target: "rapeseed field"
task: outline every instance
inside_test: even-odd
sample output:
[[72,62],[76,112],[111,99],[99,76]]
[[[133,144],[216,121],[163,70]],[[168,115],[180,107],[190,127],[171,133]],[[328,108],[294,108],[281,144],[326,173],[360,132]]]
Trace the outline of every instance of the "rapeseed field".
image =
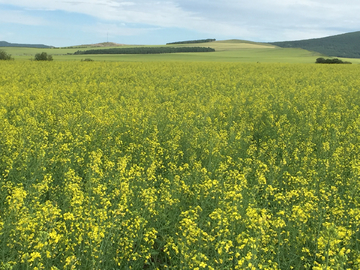
[[308,64],[258,64],[155,62],[151,63],[61,62],[43,63],[14,61],[0,64],[0,269],[283,269],[360,269],[360,65],[335,66]]

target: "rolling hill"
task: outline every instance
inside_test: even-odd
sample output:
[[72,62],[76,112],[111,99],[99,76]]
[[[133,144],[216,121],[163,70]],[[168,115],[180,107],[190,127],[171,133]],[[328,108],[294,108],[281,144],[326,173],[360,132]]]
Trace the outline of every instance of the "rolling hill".
[[49,46],[41,44],[23,44],[11,43],[4,41],[0,41],[0,47],[19,47],[36,48],[52,48],[52,46]]
[[[109,61],[180,61],[215,61],[238,62],[277,62],[300,63],[314,63],[317,57],[330,57],[353,58],[352,63],[360,63],[360,31],[358,32],[348,33],[329,37],[305,40],[266,43],[260,42],[254,42],[240,39],[222,40],[197,40],[201,43],[177,42],[179,44],[157,45],[128,45],[109,42],[93,44],[57,48],[40,44],[18,44],[0,41],[0,47],[7,46],[4,49],[16,59],[22,59],[26,60],[34,56],[40,50],[52,55],[58,60],[81,60],[83,56],[74,54],[77,50],[86,48],[93,49],[130,48],[138,48],[149,47],[153,48],[162,47],[209,47],[216,50],[210,54],[208,53],[191,53],[140,55],[131,54],[127,55],[121,53],[114,55],[109,55],[101,54],[97,56],[93,55],[94,60]],[[343,61],[349,61],[347,58]]]
[[356,31],[358,32],[353,32],[321,38],[294,41],[274,42],[268,44],[270,44],[284,48],[299,48],[320,53],[329,56],[351,58],[360,58],[360,31]]

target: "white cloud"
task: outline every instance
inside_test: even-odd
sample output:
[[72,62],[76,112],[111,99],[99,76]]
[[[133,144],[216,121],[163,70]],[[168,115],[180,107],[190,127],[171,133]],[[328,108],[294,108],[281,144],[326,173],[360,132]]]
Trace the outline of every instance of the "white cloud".
[[0,10],[0,23],[25,24],[23,25],[33,25],[35,26],[45,24],[45,20],[41,18],[29,15],[22,11],[6,10]]
[[89,33],[95,33],[99,36],[102,36],[103,38],[108,37],[111,39],[114,36],[134,36],[147,34],[149,32],[158,30],[159,29],[154,27],[152,28],[132,27],[128,27],[126,24],[122,23],[120,25],[113,23],[114,24],[98,23],[96,25],[88,26],[84,27],[83,30]]
[[[212,37],[223,36],[228,36],[267,41],[309,38],[335,34],[345,31],[355,31],[360,30],[360,2],[353,0],[336,1],[332,0],[281,0],[255,0],[249,1],[227,0],[139,0],[60,0],[56,1],[42,0],[12,0],[11,5],[27,9],[46,10],[60,10],[68,12],[81,13],[91,16],[103,23],[113,25],[112,29],[120,35],[129,35],[137,32],[141,33],[148,29],[140,29],[136,30],[129,28],[116,26],[122,23],[134,23],[148,25],[152,27],[173,28],[173,27],[187,29],[207,34]],[[41,19],[37,19],[30,16],[26,21],[25,14],[13,14],[9,16],[0,13],[0,21],[5,22],[28,21],[33,24],[41,23]],[[8,0],[0,0],[0,3],[8,4]],[[20,18],[24,16],[21,20],[13,18]],[[97,27],[102,28],[101,23]]]

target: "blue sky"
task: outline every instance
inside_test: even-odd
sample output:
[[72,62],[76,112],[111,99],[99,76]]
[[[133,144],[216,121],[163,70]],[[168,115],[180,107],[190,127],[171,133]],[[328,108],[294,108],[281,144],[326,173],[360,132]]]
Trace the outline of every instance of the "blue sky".
[[108,41],[125,44],[162,44],[175,41],[210,38],[223,39],[241,39],[265,42],[303,39],[321,37],[360,30],[360,1],[354,0],[253,0],[249,1],[229,0],[91,0],[18,0],[7,1],[0,0],[0,41],[6,41],[16,43],[29,43],[44,44],[56,46],[67,46],[96,43]]

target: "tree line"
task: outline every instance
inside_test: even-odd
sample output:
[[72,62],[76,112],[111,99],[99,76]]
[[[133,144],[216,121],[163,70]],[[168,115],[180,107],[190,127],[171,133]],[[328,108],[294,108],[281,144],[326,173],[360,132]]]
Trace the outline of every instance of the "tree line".
[[201,43],[213,42],[217,40],[215,39],[199,39],[201,40],[196,40],[182,41],[167,43],[166,44],[166,45],[179,44],[186,44]]
[[89,54],[151,54],[174,53],[197,52],[213,52],[216,50],[215,49],[207,47],[152,47],[134,47],[132,48],[120,48],[100,49],[96,49],[81,51],[80,50],[75,52],[74,55]]

